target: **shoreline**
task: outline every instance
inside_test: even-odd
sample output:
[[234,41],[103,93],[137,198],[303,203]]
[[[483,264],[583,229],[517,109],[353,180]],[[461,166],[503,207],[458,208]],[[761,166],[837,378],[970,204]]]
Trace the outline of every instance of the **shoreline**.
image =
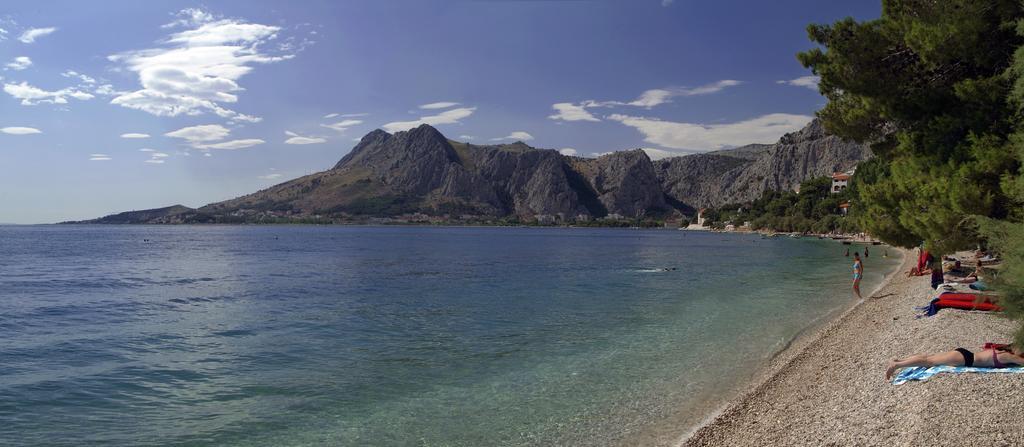
[[826,336],[830,328],[838,324],[850,314],[877,295],[881,294],[899,274],[905,270],[911,257],[907,255],[910,251],[897,247],[885,246],[894,250],[902,259],[892,270],[886,273],[882,280],[866,297],[863,302],[855,302],[849,306],[839,308],[820,318],[821,322],[816,322],[799,332],[781,348],[769,357],[768,364],[757,372],[746,382],[740,385],[740,392],[727,401],[719,405],[717,409],[669,445],[680,447],[685,446],[700,432],[718,423],[735,407],[751,397],[761,388],[774,379],[802,353],[812,346],[817,341]]
[[930,318],[916,319],[914,306],[926,305],[931,293],[927,277],[908,277],[903,275],[916,260],[901,248],[902,261],[863,301],[843,310],[829,322],[794,338],[790,346],[777,353],[734,397],[670,445],[678,446],[761,445],[929,445],[949,445],[969,431],[980,444],[1009,445],[1024,443],[1024,400],[1018,399],[1024,386],[1024,377],[992,377],[1017,375],[963,374],[938,376],[926,382],[895,386],[884,379],[885,361],[915,353],[947,351],[960,345],[975,350],[986,341],[1008,341],[1015,327],[1011,321],[991,313],[945,310]]
[[[757,360],[762,363],[751,368],[750,374],[738,380],[732,387],[718,391],[722,398],[714,399],[700,398],[679,409],[677,413],[666,415],[664,419],[626,436],[613,445],[636,445],[681,446],[696,433],[706,426],[710,425],[730,409],[772,378],[827,330],[860,305],[850,296],[848,301],[819,316]],[[891,256],[899,259],[898,263],[884,271],[884,275],[869,293],[865,290],[864,296],[869,297],[877,294],[904,270],[904,266],[908,261],[907,250],[886,245],[892,251]],[[848,288],[843,288],[839,291],[823,293],[835,295],[841,293],[848,295],[852,293]],[[699,408],[703,414],[694,419],[693,408]]]

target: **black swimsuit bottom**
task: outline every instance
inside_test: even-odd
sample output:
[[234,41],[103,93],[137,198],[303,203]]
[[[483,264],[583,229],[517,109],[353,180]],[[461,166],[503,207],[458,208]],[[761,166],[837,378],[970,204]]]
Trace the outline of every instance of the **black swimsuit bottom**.
[[[960,353],[961,353],[964,358],[964,366],[968,367],[972,367],[974,363],[974,353],[966,349],[962,348],[956,348],[955,350]],[[1001,363],[998,361],[997,352],[993,352],[993,368],[998,368],[1019,367],[1020,365],[1013,363]]]
[[972,367],[974,363],[974,356],[973,352],[964,348],[956,348],[955,350],[960,353],[961,353],[964,359],[964,366],[968,367]]

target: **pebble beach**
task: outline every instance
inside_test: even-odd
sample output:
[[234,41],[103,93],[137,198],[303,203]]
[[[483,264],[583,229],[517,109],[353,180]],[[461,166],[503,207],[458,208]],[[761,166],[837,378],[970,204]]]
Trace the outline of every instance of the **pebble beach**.
[[962,346],[977,352],[985,342],[1010,342],[1015,324],[998,314],[945,309],[932,317],[918,318],[915,307],[926,305],[934,291],[929,289],[929,277],[909,277],[905,274],[917,259],[905,254],[902,264],[872,295],[817,331],[795,341],[791,347],[774,358],[750,387],[708,422],[679,441],[682,446],[859,445],[1024,445],[1024,374],[940,374],[927,381],[893,385],[883,377],[887,361],[917,353],[940,352]]

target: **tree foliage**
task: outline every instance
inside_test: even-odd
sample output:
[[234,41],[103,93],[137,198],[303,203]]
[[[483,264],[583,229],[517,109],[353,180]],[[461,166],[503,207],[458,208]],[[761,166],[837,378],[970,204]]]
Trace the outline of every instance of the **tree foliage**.
[[721,228],[728,224],[741,225],[750,221],[752,229],[761,229],[785,232],[797,232],[828,233],[835,232],[852,233],[859,232],[859,228],[854,220],[841,215],[840,204],[849,200],[852,189],[849,188],[838,194],[831,194],[831,179],[826,176],[805,181],[800,186],[799,193],[792,191],[765,191],[761,197],[749,203],[724,205],[718,208],[705,211],[705,219],[710,222],[713,228]]
[[947,252],[976,244],[981,238],[970,216],[984,216],[1003,220],[1011,214],[1006,176],[1018,172],[1020,161],[1009,148],[1018,115],[1009,93],[1016,88],[1012,56],[1024,41],[1016,30],[1023,11],[1019,1],[997,0],[981,2],[969,0],[886,0],[881,19],[861,23],[848,18],[831,25],[810,25],[809,38],[822,46],[798,55],[799,60],[821,78],[819,89],[830,101],[819,113],[824,125],[835,134],[871,144],[880,160],[859,176],[858,203],[864,204],[857,220],[866,230],[895,245],[909,247],[923,242],[937,252]]
[[[1021,171],[1024,160],[1024,3],[1016,0],[884,0],[882,18],[864,23],[848,19],[829,25],[810,25],[809,38],[822,46],[797,55],[800,61],[821,77],[819,88],[830,102],[818,113],[827,129],[840,136],[871,143],[878,158],[859,167],[856,177],[857,219],[866,230],[892,244],[908,247],[923,242],[938,254],[982,244],[1001,255],[1004,264],[995,282],[1002,304],[1012,318],[1024,319],[1024,182]],[[1024,347],[1024,327],[1015,341]]]

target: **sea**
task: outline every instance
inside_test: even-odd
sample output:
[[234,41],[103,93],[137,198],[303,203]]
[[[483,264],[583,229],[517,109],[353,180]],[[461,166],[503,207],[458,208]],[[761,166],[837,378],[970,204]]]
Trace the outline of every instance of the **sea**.
[[[429,446],[623,445],[657,432],[657,442],[672,443],[719,408],[798,335],[818,327],[851,305],[852,251],[864,252],[864,245],[845,246],[830,240],[668,230],[553,228],[298,226],[42,226],[0,226],[0,445]],[[898,252],[871,245],[862,288],[866,295],[899,263]]]

